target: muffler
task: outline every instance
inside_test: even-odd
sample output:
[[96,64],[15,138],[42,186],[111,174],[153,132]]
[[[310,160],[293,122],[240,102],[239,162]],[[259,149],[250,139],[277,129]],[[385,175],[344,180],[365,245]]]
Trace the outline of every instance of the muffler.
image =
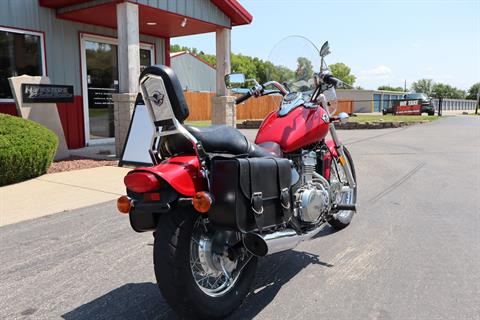
[[248,233],[243,236],[243,243],[247,250],[254,255],[259,256],[264,256],[288,250],[293,249],[301,242],[310,239],[318,233],[322,229],[323,225],[299,235],[294,229],[287,229],[263,235],[260,235],[256,233]]

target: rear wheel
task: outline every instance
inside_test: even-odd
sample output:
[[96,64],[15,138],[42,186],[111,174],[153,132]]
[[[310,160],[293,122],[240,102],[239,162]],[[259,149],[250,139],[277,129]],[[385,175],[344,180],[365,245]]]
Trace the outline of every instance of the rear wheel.
[[[339,190],[336,197],[336,203],[349,204],[355,204],[357,197],[357,183],[353,189],[348,186],[345,169],[341,165],[338,158],[332,158],[332,167],[330,173],[331,174],[330,179],[331,185],[337,185]],[[329,224],[336,229],[340,230],[348,226],[352,220],[354,215],[354,211],[344,210],[338,212],[329,220]],[[350,166],[355,182],[356,182],[356,174],[352,158],[347,148],[343,147],[346,159],[346,160]]]
[[155,273],[158,285],[162,294],[171,307],[181,316],[187,318],[212,319],[225,317],[237,308],[242,302],[249,291],[255,275],[257,259],[244,250],[238,233],[225,231],[216,233],[206,219],[191,210],[184,209],[165,214],[161,218],[157,228],[154,246],[154,257]]

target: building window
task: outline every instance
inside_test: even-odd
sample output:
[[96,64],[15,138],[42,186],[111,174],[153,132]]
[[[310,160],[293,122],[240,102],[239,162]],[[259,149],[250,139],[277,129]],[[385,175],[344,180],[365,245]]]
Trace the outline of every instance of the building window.
[[45,67],[43,50],[43,35],[39,33],[14,29],[0,27],[0,100],[12,101],[13,97],[9,83],[8,78],[13,76],[26,75],[36,76],[45,75]]

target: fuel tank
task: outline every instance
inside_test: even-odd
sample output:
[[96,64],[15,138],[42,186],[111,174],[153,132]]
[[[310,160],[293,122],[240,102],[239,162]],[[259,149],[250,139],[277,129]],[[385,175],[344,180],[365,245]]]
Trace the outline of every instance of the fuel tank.
[[277,111],[270,113],[260,127],[256,137],[255,143],[258,144],[265,142],[275,142],[279,144],[284,152],[288,153],[299,149],[310,144],[320,141],[327,135],[329,128],[329,119],[324,109],[320,107],[312,108],[306,108],[303,106],[299,106],[294,109],[284,116],[279,116]]

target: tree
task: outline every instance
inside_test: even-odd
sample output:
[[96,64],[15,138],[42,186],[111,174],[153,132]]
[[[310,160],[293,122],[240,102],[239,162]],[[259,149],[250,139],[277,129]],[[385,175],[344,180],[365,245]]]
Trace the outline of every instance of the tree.
[[299,57],[297,60],[297,68],[295,72],[296,79],[299,80],[306,80],[310,79],[313,75],[314,72],[312,62],[308,59],[304,57]]
[[465,97],[465,91],[459,89],[450,85],[446,84],[439,83],[435,83],[434,85],[433,83],[431,95],[435,97],[449,98],[452,99],[464,99]]
[[478,95],[480,92],[480,82],[477,82],[468,89],[468,93],[466,97],[466,99],[476,100],[478,99]]
[[[295,79],[295,72],[283,66],[277,66],[270,62],[240,54],[231,54],[231,62],[232,72],[244,73],[248,79],[255,79],[261,83],[264,83],[270,80],[277,81],[281,83]],[[191,48],[174,44],[170,46],[170,52],[175,52],[186,51],[196,55],[215,67],[216,65],[216,55],[207,54],[195,48]],[[310,76],[313,74],[313,67],[311,62],[308,59],[300,57],[298,61],[299,66]]]
[[256,66],[251,57],[242,55],[243,54],[232,54],[231,57],[231,64],[232,72],[243,73],[249,79],[256,79],[257,77],[257,70]]
[[391,91],[402,92],[405,90],[401,87],[392,87],[387,85],[383,85],[383,86],[378,87],[378,90]]
[[433,81],[432,79],[421,79],[417,81],[412,83],[411,87],[414,92],[419,93],[424,93],[428,96],[431,96],[432,93]]
[[353,85],[356,79],[356,77],[352,74],[350,74],[351,70],[348,66],[343,63],[336,63],[328,66],[334,77],[335,77],[341,80],[347,84],[351,86]]

